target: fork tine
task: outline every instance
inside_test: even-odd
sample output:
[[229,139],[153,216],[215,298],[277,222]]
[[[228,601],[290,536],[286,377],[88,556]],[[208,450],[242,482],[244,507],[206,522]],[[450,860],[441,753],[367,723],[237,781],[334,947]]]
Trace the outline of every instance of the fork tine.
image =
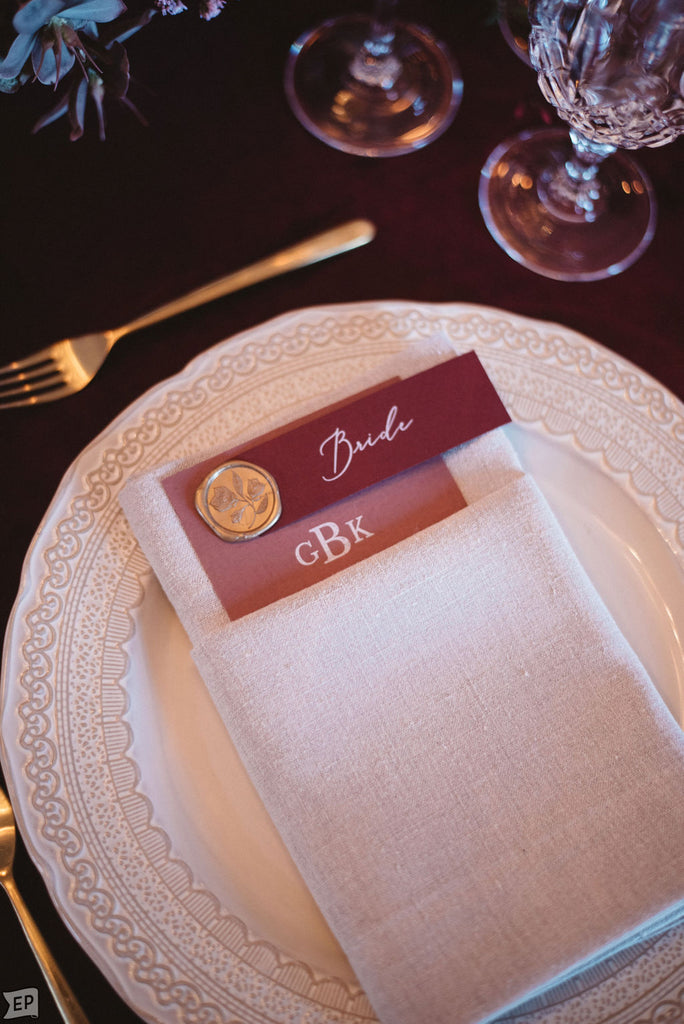
[[0,368],[0,377],[11,376],[16,376],[23,373],[27,373],[45,364],[50,364],[53,360],[51,347],[48,347],[24,358],[7,364]]
[[52,360],[46,360],[30,368],[12,373],[0,371],[0,395],[5,388],[20,385],[27,381],[34,381],[38,386],[42,378],[48,378],[55,375],[57,379],[61,379],[60,371],[56,363]]
[[53,364],[31,372],[18,374],[13,378],[8,378],[0,381],[0,398],[8,397],[19,393],[54,387],[64,382],[64,377],[59,367]]
[[72,385],[63,381],[61,377],[56,376],[46,381],[38,381],[38,386],[27,383],[21,386],[10,389],[4,391],[0,390],[0,409],[38,404],[58,399],[73,394],[77,389]]

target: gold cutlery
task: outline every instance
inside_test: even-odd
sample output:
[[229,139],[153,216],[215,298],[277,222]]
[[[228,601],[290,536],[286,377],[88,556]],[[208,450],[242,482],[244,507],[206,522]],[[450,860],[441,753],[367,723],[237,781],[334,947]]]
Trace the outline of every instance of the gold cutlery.
[[152,310],[124,325],[106,331],[58,341],[24,359],[12,362],[0,368],[0,409],[46,402],[65,397],[81,390],[92,380],[116,342],[126,335],[259,282],[351,250],[370,242],[375,234],[375,226],[364,220],[354,220],[315,236],[198,288],[183,296]]
[[13,873],[13,867],[16,837],[16,827],[12,807],[8,798],[0,787],[0,884],[6,891],[14,907],[25,935],[40,966],[47,984],[65,1024],[88,1024],[87,1019],[77,1000],[52,955],[15,884]]

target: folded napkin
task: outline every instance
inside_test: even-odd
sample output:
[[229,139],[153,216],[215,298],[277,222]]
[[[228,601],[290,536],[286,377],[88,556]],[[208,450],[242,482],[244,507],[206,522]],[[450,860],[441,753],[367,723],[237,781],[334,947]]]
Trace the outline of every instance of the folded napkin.
[[525,475],[501,429],[449,452],[445,459],[469,505],[435,525],[309,588],[233,622],[228,620],[174,514],[160,481],[177,467],[163,467],[129,482],[121,499],[130,523],[189,635],[197,665],[254,783],[383,1024],[473,1024],[491,1017],[604,954],[681,916],[684,909],[684,736],[588,580],[533,480]]

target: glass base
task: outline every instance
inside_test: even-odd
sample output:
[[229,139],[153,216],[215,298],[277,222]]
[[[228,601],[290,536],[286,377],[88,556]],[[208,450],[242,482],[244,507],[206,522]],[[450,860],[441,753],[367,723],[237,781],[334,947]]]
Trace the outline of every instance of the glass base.
[[422,28],[402,23],[394,25],[394,39],[390,53],[384,56],[364,54],[364,45],[371,35],[372,19],[367,16],[350,16],[331,20],[299,38],[291,47],[285,74],[286,94],[297,119],[315,136],[331,146],[349,153],[373,157],[400,155],[423,147],[443,133],[453,120],[460,103],[463,85],[457,65],[444,46]]
[[516,261],[540,275],[564,281],[590,281],[610,277],[626,269],[644,252],[653,237],[656,219],[656,204],[650,180],[632,159],[621,150],[606,158],[600,165],[597,177],[597,197],[591,219],[558,204],[549,207],[553,169],[571,158],[573,151],[568,132],[562,128],[526,132],[501,144],[492,152],[481,173],[479,189],[480,208],[489,231],[501,247]]
[[530,66],[529,45],[530,24],[528,14],[528,0],[498,0],[497,9],[499,26],[504,38],[514,53]]

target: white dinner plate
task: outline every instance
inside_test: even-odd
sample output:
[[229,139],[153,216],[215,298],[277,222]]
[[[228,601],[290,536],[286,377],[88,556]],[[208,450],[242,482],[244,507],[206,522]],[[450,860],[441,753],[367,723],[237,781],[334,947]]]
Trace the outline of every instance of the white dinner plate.
[[[230,446],[237,438],[256,434],[274,413],[286,424],[300,409],[407,346],[439,333],[459,352],[475,348],[515,422],[504,428],[550,502],[580,559],[680,725],[684,720],[684,406],[664,387],[602,346],[563,327],[483,307],[386,302],[305,309],[281,317],[207,350],[178,375],[144,394],[80,455],[61,484],[27,556],[19,594],[8,629],[3,668],[1,737],[3,762],[23,835],[44,876],[56,905],[82,945],[130,1005],[148,1021],[263,1024],[356,1024],[375,1017],[252,788],[192,663],[187,638],[139,549],[117,501],[129,474],[182,456]],[[635,1024],[674,1012],[684,988],[684,927],[623,953],[524,1008],[515,1020],[569,1024]]]

